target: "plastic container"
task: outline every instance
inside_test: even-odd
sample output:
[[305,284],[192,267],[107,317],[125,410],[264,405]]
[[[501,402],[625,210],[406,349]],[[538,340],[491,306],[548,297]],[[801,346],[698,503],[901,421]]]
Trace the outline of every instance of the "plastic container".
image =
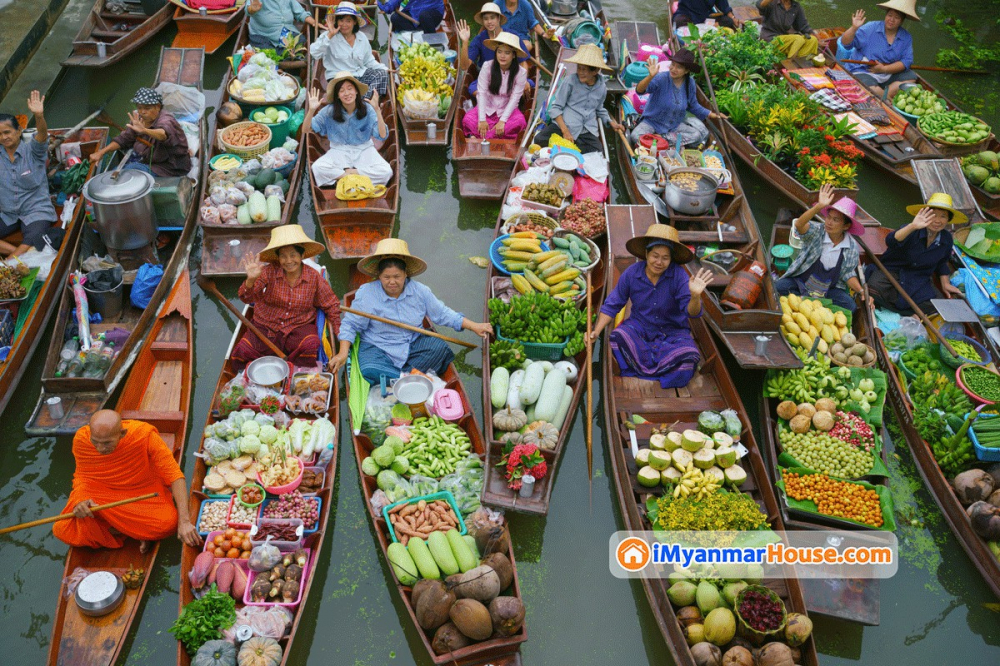
[[[973,444],[978,460],[986,462],[996,462],[1000,461],[1000,448],[985,447],[981,445],[974,431],[975,424],[974,422],[968,431],[968,437]],[[996,418],[996,415],[988,414],[980,414],[977,420],[992,418]],[[968,413],[965,418],[968,418]]]
[[624,70],[623,79],[625,86],[630,88],[636,85],[648,75],[648,68],[644,62],[632,62],[627,65]]
[[511,338],[504,337],[498,327],[497,336],[501,340],[521,342],[527,356],[530,360],[550,361],[554,362],[563,359],[563,352],[571,337],[567,337],[562,343],[539,343],[523,341],[518,341]]
[[[504,267],[503,260],[503,256],[499,253],[499,249],[503,246],[502,240],[509,238],[509,234],[504,234],[496,238],[491,244],[489,250],[489,255],[495,269],[502,274],[508,276],[512,274]],[[543,252],[550,249],[549,245],[543,241],[540,245]],[[517,274],[523,274],[523,271],[515,273]]]
[[783,272],[789,268],[794,251],[790,245],[784,244],[776,244],[771,249],[772,263],[775,269]]
[[290,525],[300,529],[297,532],[299,539],[292,541],[283,541],[272,538],[269,542],[283,552],[291,552],[296,550],[301,547],[304,533],[303,521],[297,518],[291,519],[261,518],[258,522],[250,531],[251,544],[254,547],[261,545],[266,541],[266,537],[256,540],[255,535],[268,525]]
[[[196,528],[200,525],[204,510],[209,503],[217,503],[230,504],[223,499],[207,499],[202,501],[195,524]],[[198,532],[202,537],[206,537],[211,532],[201,531],[199,528]],[[228,518],[228,511],[227,516]]]
[[237,168],[243,164],[243,160],[240,156],[230,153],[222,153],[215,156],[210,160],[209,164],[213,171],[220,170],[216,166],[217,162],[227,158],[235,158],[238,162],[237,166],[231,168]]
[[457,391],[453,389],[445,388],[437,391],[434,396],[433,403],[433,409],[434,413],[446,421],[451,422],[456,422],[464,416],[465,410],[460,396]]
[[[203,551],[206,552],[214,552],[215,548],[213,541],[216,536],[226,533],[222,530],[216,530],[211,532],[205,537]],[[215,560],[220,560],[227,559],[235,562],[240,561],[240,558],[234,558],[216,557]],[[248,530],[240,530],[240,531],[248,533]]]
[[949,341],[956,340],[964,342],[974,347],[978,353],[981,360],[977,361],[963,357],[954,357],[947,351],[943,344],[939,344],[940,350],[940,355],[942,363],[954,369],[958,369],[962,364],[968,364],[984,366],[990,363],[992,359],[990,353],[982,344],[970,337],[963,335],[947,335],[945,336]]
[[289,493],[298,488],[301,482],[303,470],[306,465],[302,459],[297,457],[291,456],[299,462],[299,473],[294,481],[281,486],[275,486],[269,487],[265,485],[260,476],[260,473],[257,474],[257,482],[271,495],[280,495]]
[[244,595],[243,602],[245,606],[282,606],[289,609],[293,609],[297,607],[301,601],[303,592],[306,587],[306,582],[312,573],[311,568],[312,564],[311,549],[307,548],[305,550],[307,560],[302,572],[302,576],[300,580],[299,593],[297,597],[294,601],[289,603],[277,602],[253,602],[251,592],[252,584],[248,584]]
[[989,372],[999,375],[1000,374],[983,366],[975,364],[967,363],[960,366],[955,373],[957,385],[976,403],[991,405],[996,404],[996,401],[990,401],[980,396],[968,388],[963,381],[962,373],[966,368],[977,367]]
[[[238,501],[235,492],[229,503],[229,509],[227,513],[227,525],[231,528],[242,530],[249,530],[259,518],[259,508],[256,509],[253,521],[248,523],[240,523],[232,521],[232,515],[234,507]],[[241,500],[239,504],[243,504]]]
[[[277,498],[268,498],[262,505],[258,520],[267,520],[264,516],[264,511],[269,504],[277,500]],[[317,503],[317,513],[321,515],[322,509],[323,499],[315,495],[309,495],[306,500],[315,500]],[[309,529],[304,528],[303,532],[304,536],[315,533],[318,529],[320,519],[318,516],[316,524],[313,528]]]
[[[250,508],[258,508],[265,498],[265,492],[263,487],[255,483],[248,483],[238,489],[234,495],[243,506]],[[243,500],[242,493],[243,490],[250,487],[255,487],[261,490],[261,499],[255,503],[250,503]]]
[[[325,486],[326,469],[324,467],[308,466],[304,469],[311,471],[320,476],[320,491]],[[309,497],[315,496],[321,491],[309,492],[303,492],[301,484],[298,491],[304,496]]]
[[253,115],[259,111],[273,107],[279,111],[283,111],[288,115],[284,121],[275,123],[271,123],[260,120],[253,121],[267,126],[271,131],[271,139],[269,145],[269,149],[273,149],[284,144],[289,135],[289,126],[294,110],[287,106],[279,105],[269,105],[254,109],[249,115],[251,120]]
[[467,533],[467,529],[454,497],[450,491],[439,491],[439,492],[427,495],[407,499],[383,507],[382,514],[393,542],[398,542],[399,540],[396,535],[391,521],[389,517],[389,512],[396,506],[408,504],[415,504],[422,500],[429,502],[440,500],[446,500],[457,518],[459,526],[459,533],[463,535]]
[[[641,147],[646,149],[652,157],[656,158],[662,153],[667,153],[670,149],[667,138],[660,135],[650,134],[641,135],[639,143]],[[652,144],[655,139],[657,146],[657,153],[653,156],[652,149]]]

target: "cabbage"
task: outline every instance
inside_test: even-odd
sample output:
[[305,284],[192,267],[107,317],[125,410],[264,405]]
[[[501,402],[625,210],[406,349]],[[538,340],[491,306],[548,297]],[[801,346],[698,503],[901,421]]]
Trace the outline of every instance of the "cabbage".
[[254,419],[257,424],[261,426],[269,425],[273,426],[275,422],[273,417],[267,414],[261,412],[255,414]]
[[386,469],[378,473],[377,478],[377,484],[379,488],[388,493],[398,485],[400,481],[400,476],[394,471]]
[[213,425],[213,433],[215,438],[229,441],[236,438],[239,434],[238,428],[234,428],[232,424],[227,421],[221,421]]
[[272,444],[278,439],[279,431],[272,425],[262,425],[258,434],[260,441],[264,444]]
[[710,411],[702,411],[698,417],[698,429],[705,434],[712,435],[717,432],[726,432],[726,423],[724,418],[718,412]]
[[393,461],[396,456],[395,452],[391,445],[385,444],[373,450],[372,456],[376,463],[383,468],[387,468],[391,466]]
[[241,439],[240,449],[243,454],[255,454],[261,449],[261,441],[257,436],[250,434],[252,435],[244,435]]
[[230,447],[229,443],[215,438],[207,438],[203,445],[203,449],[206,456],[206,463],[212,466],[230,457]]
[[736,411],[732,409],[728,409],[721,412],[720,415],[724,418],[726,426],[725,432],[733,438],[739,438],[742,431],[742,425]]
[[239,411],[239,413],[243,416],[244,421],[251,420],[256,416],[256,412],[252,409],[246,408]]
[[377,476],[381,469],[371,456],[365,458],[362,462],[361,468],[363,473],[370,476]]
[[247,420],[245,415],[240,411],[230,413],[227,419],[229,425],[234,428],[238,431],[242,424]]
[[408,459],[403,456],[396,456],[391,465],[391,469],[397,473],[397,474],[404,475],[408,473],[410,469]]
[[288,430],[292,449],[297,453],[301,452],[305,444],[309,426],[308,422],[302,419],[294,419],[291,424]]
[[253,64],[259,67],[270,69],[276,67],[274,62],[266,53],[256,53],[249,59],[249,64]]
[[396,455],[401,455],[405,447],[405,444],[402,439],[394,435],[390,435],[385,440],[384,444],[392,446],[393,450],[394,450]]
[[257,436],[260,431],[260,426],[255,420],[249,420],[244,422],[241,428],[241,434],[245,436],[250,435]]

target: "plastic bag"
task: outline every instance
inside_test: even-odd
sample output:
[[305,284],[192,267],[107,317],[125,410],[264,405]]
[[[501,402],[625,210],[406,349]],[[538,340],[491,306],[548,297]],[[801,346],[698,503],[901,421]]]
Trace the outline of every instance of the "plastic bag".
[[482,507],[470,515],[465,521],[468,533],[476,540],[477,547],[482,556],[495,552],[507,553],[509,549],[509,536],[507,532],[502,511],[498,511],[484,507]]
[[899,327],[892,333],[897,333],[906,337],[908,348],[924,342],[928,339],[928,334],[923,324],[918,317],[914,316],[900,318]]
[[264,193],[265,198],[268,198],[272,196],[277,196],[282,203],[285,203],[285,199],[283,191],[281,186],[272,184],[265,186]]
[[195,88],[168,82],[162,82],[155,88],[163,97],[163,110],[169,112],[176,118],[190,121],[192,119],[196,122],[202,115],[206,102],[206,95]]
[[[299,129],[304,122],[305,112],[304,110],[299,110],[291,116],[288,122],[289,136],[293,136],[297,134]],[[304,86],[301,93],[305,93],[305,87]]]
[[272,538],[269,534],[264,543],[253,548],[248,561],[248,565],[251,570],[257,572],[268,571],[281,562],[282,558],[281,551],[275,546],[270,543]]
[[238,73],[237,77],[241,82],[245,84],[256,76],[261,72],[266,71],[260,66],[253,63],[251,58],[251,62],[243,66]]
[[57,256],[57,250],[47,244],[43,250],[38,250],[32,247],[18,258],[21,262],[30,268],[38,268],[39,271],[35,279],[40,281],[47,278],[51,269],[52,264]]
[[300,143],[295,139],[290,136],[281,147],[291,153],[295,153]]
[[236,411],[240,406],[246,393],[247,387],[246,381],[242,375],[237,375],[225,385],[220,395],[219,406],[219,411],[221,416],[225,417]]
[[249,174],[255,174],[262,169],[262,165],[258,159],[255,158],[243,163],[242,168]]
[[[237,207],[246,203],[247,203],[248,195],[240,188],[233,186],[227,190],[226,197],[226,203]],[[243,184],[249,186],[249,185],[245,183]]]
[[573,191],[573,199],[574,203],[587,199],[591,199],[599,203],[603,202],[607,200],[610,192],[608,184],[599,182],[587,176],[579,177],[575,179]]
[[416,119],[438,119],[438,106],[441,98],[435,94],[431,99],[424,101],[416,98],[415,91],[411,90],[404,93],[403,102],[403,112],[406,117]]
[[237,216],[237,210],[236,206],[227,203],[223,203],[218,207],[221,223],[235,223]]
[[394,399],[381,397],[380,387],[374,386],[370,391],[364,418],[361,429],[372,441],[374,446],[379,446],[386,440],[385,429],[391,425],[391,410]]
[[385,493],[381,490],[376,490],[370,499],[370,503],[373,509],[377,514],[381,514],[382,509],[392,503],[389,500]]
[[411,476],[409,480],[411,488],[415,494],[414,496],[420,496],[429,495],[447,489],[443,487],[444,480],[450,477],[445,477],[440,482],[433,478],[415,474]]
[[245,606],[236,610],[236,622],[231,626],[223,631],[223,639],[234,643],[237,628],[242,625],[246,625],[251,628],[255,636],[277,639],[282,638],[291,626],[294,616],[286,607],[275,605],[266,606]]
[[81,567],[76,567],[71,574],[63,579],[63,582],[65,586],[64,597],[68,598],[74,594],[76,589],[80,582],[93,572],[92,572]]
[[[265,397],[272,396],[281,400],[282,394],[280,391],[273,389],[256,385],[249,385],[246,390],[245,399],[249,404],[258,405]],[[254,420],[256,420],[256,416],[255,414]]]
[[130,302],[137,308],[143,310],[148,306],[157,287],[160,283],[164,273],[163,266],[156,264],[151,264],[147,263],[140,266],[137,272],[135,280],[130,293]]
[[217,183],[211,187],[209,197],[212,203],[217,206],[226,203],[227,190],[226,186],[220,183]]

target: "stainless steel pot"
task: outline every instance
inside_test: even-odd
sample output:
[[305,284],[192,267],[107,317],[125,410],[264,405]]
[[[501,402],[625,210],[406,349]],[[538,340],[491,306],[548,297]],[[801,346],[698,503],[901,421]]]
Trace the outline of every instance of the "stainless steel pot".
[[[662,197],[665,203],[674,210],[688,215],[702,215],[711,209],[715,200],[719,182],[711,175],[702,169],[686,168],[674,169],[668,176]],[[685,190],[674,183],[672,179],[678,174],[686,174],[684,173],[696,174],[700,176],[699,180],[695,182],[695,190]]]
[[280,389],[289,375],[288,362],[276,356],[264,356],[252,361],[246,368],[246,377],[252,383],[262,387]]
[[575,15],[577,12],[577,2],[574,0],[553,0],[550,5],[549,12],[555,15],[566,16]]
[[121,578],[113,573],[106,571],[99,571],[89,575],[78,584],[75,594],[75,601],[81,612],[85,615],[95,617],[106,615],[114,610],[121,604],[125,597],[125,589]]
[[152,196],[154,180],[152,175],[136,169],[127,169],[116,173],[110,171],[97,175],[85,184],[83,190],[84,197],[93,204],[95,222],[102,240],[108,248],[123,250],[139,249],[155,241],[158,231]]

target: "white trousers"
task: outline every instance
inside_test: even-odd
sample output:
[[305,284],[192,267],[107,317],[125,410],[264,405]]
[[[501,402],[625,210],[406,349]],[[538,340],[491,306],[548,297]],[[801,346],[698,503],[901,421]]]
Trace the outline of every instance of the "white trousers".
[[374,185],[387,184],[392,176],[392,170],[388,162],[379,154],[371,140],[363,144],[355,146],[351,145],[340,145],[331,147],[328,152],[312,164],[312,173],[317,185],[321,187],[331,185],[344,175],[346,169],[351,168],[356,169],[359,174],[368,176]]

